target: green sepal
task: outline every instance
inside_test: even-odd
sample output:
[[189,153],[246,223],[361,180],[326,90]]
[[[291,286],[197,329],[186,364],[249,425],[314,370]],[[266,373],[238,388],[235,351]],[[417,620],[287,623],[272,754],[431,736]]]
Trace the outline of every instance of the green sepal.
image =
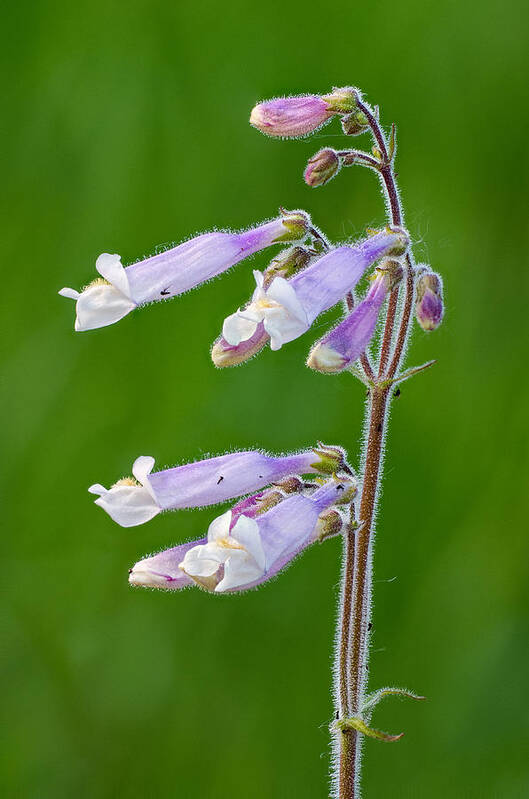
[[339,720],[335,723],[338,729],[345,733],[349,730],[355,730],[368,737],[385,742],[394,742],[403,737],[404,733],[393,735],[370,727],[359,717],[350,717],[348,718]]

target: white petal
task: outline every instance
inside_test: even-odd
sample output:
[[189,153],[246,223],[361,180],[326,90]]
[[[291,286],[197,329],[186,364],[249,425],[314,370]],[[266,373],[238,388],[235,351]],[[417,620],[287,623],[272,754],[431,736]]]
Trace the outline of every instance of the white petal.
[[99,493],[100,497],[94,502],[107,512],[114,521],[124,527],[132,527],[147,522],[160,512],[160,508],[154,500],[147,489],[141,486],[115,486],[108,490],[97,484],[89,488],[90,493]]
[[229,536],[232,513],[231,509],[220,516],[214,519],[209,526],[208,531],[208,542],[214,542],[219,539],[223,539]]
[[231,315],[224,320],[222,334],[225,340],[232,346],[236,346],[242,341],[250,339],[256,330],[260,319],[255,319],[256,314],[248,313],[240,310]]
[[117,254],[102,253],[96,260],[96,269],[100,275],[110,283],[123,294],[131,300],[131,293],[128,279],[124,268],[121,262],[121,257]]
[[198,545],[187,552],[180,566],[183,571],[191,577],[209,577],[213,575],[217,572],[219,567],[223,562],[223,558],[218,557],[224,555],[224,551],[214,545],[209,544],[205,545]]
[[258,289],[262,289],[263,288],[264,278],[264,274],[258,270],[253,270],[253,275],[256,282],[256,285]]
[[267,297],[278,303],[290,313],[295,318],[302,322],[308,327],[310,326],[306,312],[299,300],[294,289],[286,279],[276,276],[267,290]]
[[282,345],[295,339],[304,333],[308,329],[308,325],[292,315],[284,308],[270,308],[267,313],[264,322],[265,331],[270,335],[270,346],[272,350],[276,350],[280,349]]
[[237,541],[244,546],[247,551],[254,559],[257,565],[260,569],[264,570],[266,560],[258,524],[255,520],[244,515],[241,515],[234,526],[231,531],[231,536]]
[[72,288],[64,287],[58,293],[59,295],[72,299],[76,300],[80,297],[80,293]]
[[153,499],[156,501],[156,497],[148,478],[155,464],[155,459],[150,456],[139,456],[134,462],[132,469],[132,474],[138,482],[148,490]]
[[260,568],[253,557],[247,553],[241,550],[235,550],[230,553],[230,557],[226,561],[224,567],[224,574],[223,578],[215,588],[215,592],[222,592],[231,589],[241,588],[253,582],[261,577],[264,573],[264,569]]
[[135,308],[136,304],[111,284],[96,284],[85,289],[80,295],[77,301],[77,316],[74,328],[78,331],[83,331],[106,326],[118,321]]

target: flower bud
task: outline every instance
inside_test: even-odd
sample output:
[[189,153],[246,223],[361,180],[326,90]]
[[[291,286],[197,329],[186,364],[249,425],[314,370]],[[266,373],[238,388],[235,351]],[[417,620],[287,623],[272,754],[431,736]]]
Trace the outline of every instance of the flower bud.
[[263,285],[266,289],[275,277],[282,277],[287,280],[299,271],[307,266],[311,258],[311,254],[307,250],[298,246],[285,250],[272,260],[264,272],[264,278]]
[[213,362],[216,367],[221,368],[235,366],[245,362],[262,350],[269,340],[269,336],[264,327],[262,322],[256,328],[254,333],[250,338],[235,345],[230,345],[223,336],[219,337],[214,344],[211,351],[211,357]]
[[282,137],[299,137],[312,132],[324,124],[335,114],[346,114],[352,112],[356,106],[358,94],[356,90],[350,87],[334,89],[329,95],[324,96],[312,95],[306,95],[272,99],[258,104],[253,108],[250,118],[250,124],[269,136]]
[[290,476],[281,481],[276,481],[274,484],[277,488],[281,490],[284,494],[288,494],[301,492],[304,486],[303,481],[299,477],[295,476]]
[[365,132],[369,127],[367,118],[363,112],[356,108],[352,113],[342,117],[341,123],[344,134],[356,136]]
[[341,532],[343,527],[343,519],[339,511],[333,509],[329,509],[320,514],[316,529],[316,535],[319,541],[321,542],[327,538],[335,536]]
[[253,108],[250,118],[250,124],[269,136],[280,137],[296,137],[305,135],[315,130],[328,121],[334,112],[321,96],[309,95],[273,99],[258,104]]
[[333,148],[324,148],[318,152],[309,160],[304,173],[304,178],[307,185],[313,187],[324,185],[338,173],[341,165],[339,156]]
[[443,292],[442,281],[439,275],[428,270],[422,273],[419,277],[417,284],[417,288],[415,310],[417,320],[420,325],[425,331],[429,332],[437,328],[442,320],[444,311],[443,302]]

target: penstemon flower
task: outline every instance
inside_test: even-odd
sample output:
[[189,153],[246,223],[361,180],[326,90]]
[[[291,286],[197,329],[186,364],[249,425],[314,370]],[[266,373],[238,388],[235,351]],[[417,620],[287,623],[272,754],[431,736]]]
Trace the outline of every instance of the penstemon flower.
[[373,336],[380,311],[387,294],[401,280],[402,270],[398,262],[388,261],[376,271],[372,284],[366,296],[348,316],[315,344],[308,356],[307,365],[311,368],[324,373],[337,373],[351,366],[365,350]]
[[108,490],[98,483],[91,486],[89,492],[100,496],[94,503],[102,507],[122,527],[132,527],[148,521],[162,511],[212,505],[255,491],[295,473],[301,474],[338,472],[344,465],[344,453],[340,448],[323,446],[296,454],[276,457],[257,451],[232,453],[153,473],[154,458],[142,455],[134,462],[132,470],[135,479],[127,478],[120,480]]
[[59,294],[77,301],[75,330],[84,331],[109,325],[118,321],[137,307],[149,302],[163,300],[179,295],[220,274],[247,257],[276,243],[300,240],[307,235],[310,225],[310,218],[302,211],[284,212],[280,218],[240,233],[214,232],[203,234],[166,251],[124,268],[119,255],[104,253],[96,260],[96,269],[101,276],[80,292],[70,288],[63,288]]
[[[269,510],[257,515],[240,514],[233,520],[234,512],[230,510],[215,519],[209,526],[207,538],[176,547],[141,561],[132,568],[129,579],[133,584],[171,589],[180,588],[190,583],[179,575],[186,576],[205,589],[219,593],[252,588],[274,577],[305,548],[319,539],[321,524],[325,526],[326,518],[320,523],[320,517],[332,504],[350,501],[355,489],[355,482],[332,480],[316,490],[310,497],[298,494],[284,499]],[[339,533],[339,526],[334,521],[333,534]]]
[[338,303],[358,282],[367,268],[383,256],[392,253],[402,254],[406,249],[408,240],[404,230],[387,230],[370,237],[355,247],[344,246],[335,249],[323,256],[306,268],[297,273],[288,281],[281,277],[275,277],[267,288],[264,284],[264,275],[254,270],[257,287],[250,304],[227,318],[223,326],[223,338],[230,345],[237,346],[253,337],[261,322],[271,339],[270,345],[272,350],[277,350],[284,344],[295,339],[308,330],[319,315]]

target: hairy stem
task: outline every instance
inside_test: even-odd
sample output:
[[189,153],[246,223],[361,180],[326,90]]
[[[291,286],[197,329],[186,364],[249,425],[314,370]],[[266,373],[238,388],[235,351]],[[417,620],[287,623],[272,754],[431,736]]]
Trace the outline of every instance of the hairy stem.
[[[375,529],[374,525],[383,467],[383,456],[391,388],[383,382],[384,378],[394,377],[403,360],[411,316],[414,288],[413,263],[407,254],[405,269],[405,297],[398,320],[400,285],[394,288],[389,297],[377,373],[368,399],[362,487],[358,517],[359,527],[355,534],[352,570],[350,565],[351,549],[344,545],[345,561],[343,569],[342,602],[342,616],[340,621],[339,670],[339,712],[342,719],[345,712],[352,716],[361,716],[367,678],[369,632],[370,628],[372,556]],[[339,766],[337,785],[339,799],[360,799],[360,765],[361,733],[354,729],[342,729],[339,734]],[[376,118],[368,107],[359,100],[358,107],[366,116],[381,157],[381,162],[378,170],[387,199],[391,225],[402,225],[403,217],[398,190],[385,136]],[[397,329],[393,355],[391,351]],[[342,656],[346,650],[349,657]]]

